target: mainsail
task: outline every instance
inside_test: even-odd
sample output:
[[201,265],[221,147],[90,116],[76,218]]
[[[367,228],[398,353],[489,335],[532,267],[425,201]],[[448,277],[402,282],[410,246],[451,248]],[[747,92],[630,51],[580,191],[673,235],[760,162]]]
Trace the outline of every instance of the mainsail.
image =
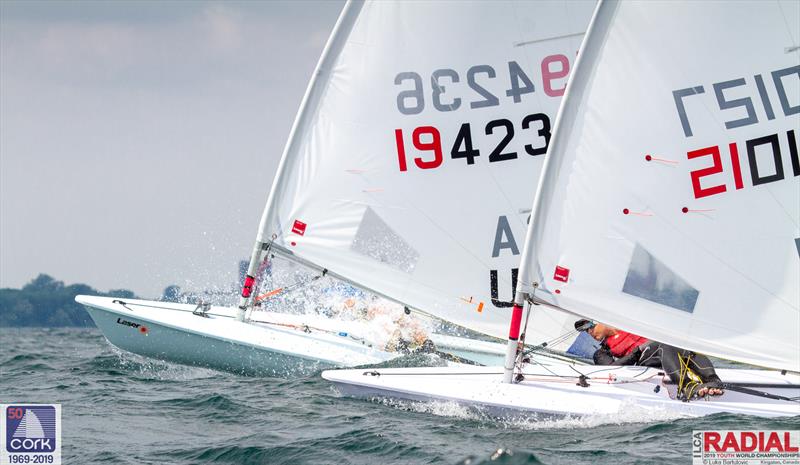
[[520,280],[529,293],[537,282],[536,297],[553,305],[667,343],[721,357],[768,367],[800,371],[800,161],[797,154],[800,123],[800,3],[794,1],[752,2],[611,2],[600,4],[562,106],[534,206],[533,222],[526,241]]
[[[523,236],[529,219],[529,208],[561,96],[595,5],[593,1],[409,2],[382,1],[364,2],[347,3],[313,77],[289,139],[260,226],[254,258],[265,243],[408,306],[491,336],[505,337]],[[562,315],[543,315],[534,327],[545,338],[560,333],[567,319]]]

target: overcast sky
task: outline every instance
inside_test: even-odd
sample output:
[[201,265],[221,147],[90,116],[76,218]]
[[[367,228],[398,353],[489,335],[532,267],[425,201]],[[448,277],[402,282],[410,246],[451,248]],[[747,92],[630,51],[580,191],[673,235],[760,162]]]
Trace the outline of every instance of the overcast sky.
[[68,283],[82,282],[103,290],[126,287],[145,297],[159,296],[166,285],[175,284],[190,288],[224,286],[236,279],[238,261],[249,256],[261,214],[287,135],[312,71],[344,2],[340,1],[201,2],[1,1],[0,6],[0,287],[20,287],[41,272]]

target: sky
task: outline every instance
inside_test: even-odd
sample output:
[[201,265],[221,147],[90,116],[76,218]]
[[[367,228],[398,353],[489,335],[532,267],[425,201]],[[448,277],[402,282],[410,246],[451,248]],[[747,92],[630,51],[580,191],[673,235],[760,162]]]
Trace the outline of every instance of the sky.
[[127,288],[144,297],[157,297],[171,283],[187,289],[226,287],[237,279],[237,262],[249,256],[280,155],[311,74],[344,1],[247,1],[241,2],[165,1],[0,1],[0,287],[19,288],[42,272],[66,283],[85,283],[100,290]]

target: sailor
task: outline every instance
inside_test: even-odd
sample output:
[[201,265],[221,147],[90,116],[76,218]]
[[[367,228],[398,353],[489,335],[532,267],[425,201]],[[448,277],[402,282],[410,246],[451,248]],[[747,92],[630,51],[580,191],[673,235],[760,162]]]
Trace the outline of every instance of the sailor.
[[[712,363],[706,356],[658,342],[591,320],[581,319],[574,323],[576,331],[585,331],[602,344],[592,357],[596,365],[633,365],[662,368],[674,383],[679,386],[679,397],[688,400],[695,397],[716,396],[725,393],[721,388],[721,381],[715,371]],[[694,373],[699,381],[692,381],[690,372]]]

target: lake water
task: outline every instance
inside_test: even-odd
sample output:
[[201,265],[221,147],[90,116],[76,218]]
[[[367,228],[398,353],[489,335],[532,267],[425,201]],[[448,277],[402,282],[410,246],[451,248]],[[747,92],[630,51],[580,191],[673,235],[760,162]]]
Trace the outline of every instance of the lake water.
[[800,417],[776,420],[722,414],[699,419],[653,418],[634,411],[620,416],[579,420],[569,419],[540,423],[494,421],[449,404],[404,404],[392,406],[341,397],[318,374],[292,379],[252,378],[153,361],[116,350],[94,329],[0,329],[0,403],[61,403],[62,412],[63,463],[68,464],[394,464],[532,464],[611,463],[616,464],[691,463],[691,431],[701,429],[800,429]]

